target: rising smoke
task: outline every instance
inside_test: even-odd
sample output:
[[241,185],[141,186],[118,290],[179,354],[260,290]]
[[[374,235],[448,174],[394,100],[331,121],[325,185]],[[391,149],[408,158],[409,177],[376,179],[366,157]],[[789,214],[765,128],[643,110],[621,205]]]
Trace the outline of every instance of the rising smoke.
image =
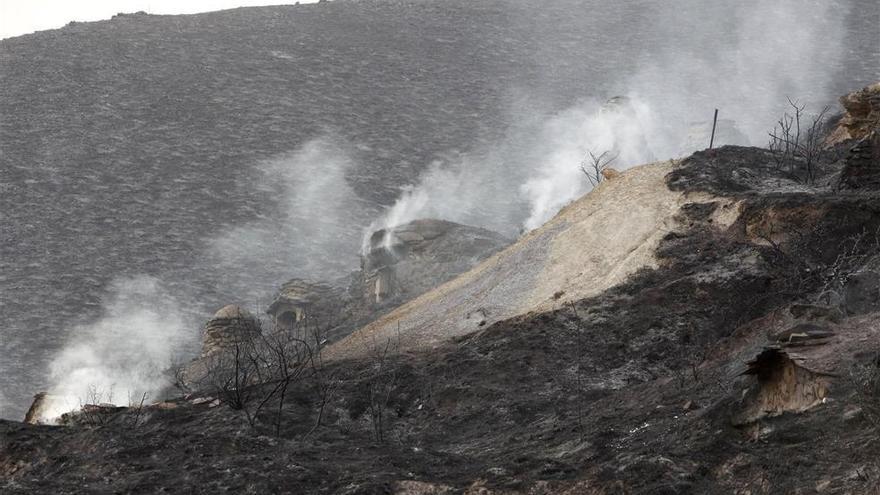
[[648,59],[640,60],[637,71],[626,82],[626,88],[641,95],[656,111],[651,143],[659,157],[671,156],[692,151],[677,148],[690,122],[710,120],[714,108],[719,108],[722,117],[734,120],[753,145],[764,146],[767,141],[767,132],[784,109],[788,97],[801,100],[818,109],[838,96],[830,94],[836,62],[843,54],[845,24],[849,4],[827,0],[798,0],[726,2],[678,0],[650,12],[659,36],[670,41]]
[[257,192],[272,208],[256,220],[227,230],[207,243],[206,256],[224,277],[224,283],[231,286],[237,294],[249,301],[259,301],[293,276],[322,280],[336,280],[358,266],[357,255],[360,246],[362,229],[376,213],[376,207],[358,198],[347,181],[347,174],[356,169],[356,162],[337,137],[324,136],[307,143],[294,153],[262,162],[257,167],[253,181]]
[[[222,293],[252,308],[261,306],[282,283],[293,276],[323,280],[339,278],[357,266],[357,257],[362,229],[377,210],[357,198],[346,182],[346,173],[354,167],[354,162],[342,147],[325,137],[311,141],[292,154],[258,163],[254,182],[256,189],[270,209],[253,222],[229,228],[222,234],[209,240],[201,256],[213,269],[201,282],[222,288]],[[50,408],[46,417],[53,418],[87,403],[102,402],[126,405],[130,396],[139,399],[145,392],[154,399],[168,385],[167,372],[182,350],[196,347],[192,341],[200,324],[198,313],[180,302],[196,298],[193,294],[180,293],[187,285],[178,284],[173,288],[158,278],[142,276],[115,281],[109,288],[102,315],[93,323],[76,328],[71,341],[50,364]]]
[[618,104],[602,105],[597,101],[584,101],[566,111],[521,123],[504,140],[485,151],[462,155],[446,163],[434,163],[423,176],[419,184],[404,189],[400,197],[370,228],[369,232],[402,224],[420,218],[438,218],[486,228],[510,235],[516,234],[524,228],[530,230],[541,225],[570,200],[587,192],[589,184],[578,166],[589,151],[600,153],[607,151],[616,155],[615,166],[624,167],[651,161],[652,155],[645,141],[646,130],[641,124],[653,122],[648,106],[637,98],[623,98]]
[[165,373],[171,366],[177,352],[188,344],[186,340],[191,336],[177,298],[171,296],[158,279],[143,276],[118,280],[110,285],[102,314],[95,322],[75,328],[71,334],[72,342],[61,351],[52,362],[50,368],[51,386],[49,390],[50,402],[45,416],[51,419],[87,403],[103,402],[128,405],[129,400],[139,400],[145,392],[150,398],[155,398],[169,385]]
[[[764,145],[773,122],[784,109],[788,97],[811,103],[816,110],[832,100],[829,90],[834,62],[842,52],[847,6],[828,0],[761,2],[706,2],[702,0],[682,0],[644,5],[643,17],[648,18],[658,41],[658,48],[645,47],[644,54],[620,63],[630,67],[629,73],[620,77],[615,93],[595,96],[568,109],[518,127],[489,151],[465,155],[458,163],[432,165],[418,184],[405,189],[398,200],[369,229],[385,228],[422,217],[435,217],[481,226],[507,234],[537,228],[569,202],[589,191],[591,186],[578,168],[588,152],[613,152],[617,157],[612,166],[621,169],[659,159],[678,157],[708,146],[708,140],[698,135],[697,146],[690,145],[694,124],[711,120],[714,109],[719,107],[722,118],[735,121],[737,138],[719,144]],[[620,95],[627,97],[627,105],[602,105],[608,98]],[[529,115],[532,107],[514,113]]]

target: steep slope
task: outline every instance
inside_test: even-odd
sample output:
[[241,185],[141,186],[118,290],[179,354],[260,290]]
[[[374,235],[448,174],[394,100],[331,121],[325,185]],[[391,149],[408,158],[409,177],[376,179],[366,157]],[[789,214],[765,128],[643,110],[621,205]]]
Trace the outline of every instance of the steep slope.
[[[530,312],[556,309],[571,301],[593,296],[623,281],[638,270],[657,267],[655,251],[663,237],[684,227],[680,216],[682,206],[698,199],[709,201],[708,195],[673,191],[665,186],[665,177],[673,168],[673,162],[662,162],[633,168],[601,184],[590,193],[566,207],[550,221],[470,271],[393,311],[332,347],[329,354],[336,356],[350,356],[369,351],[374,344],[399,339],[404,348],[429,348],[454,337],[476,331],[495,322]],[[734,208],[725,203],[715,216],[717,225],[723,227],[736,219]]]
[[[223,490],[247,492],[426,495],[433,494],[502,495],[728,493],[876,493],[880,486],[880,367],[880,192],[875,188],[839,189],[837,176],[860,155],[848,141],[839,161],[832,152],[823,160],[819,183],[807,184],[778,168],[767,150],[733,147],[698,153],[674,166],[642,167],[631,175],[652,182],[651,170],[663,169],[661,197],[680,200],[673,226],[651,249],[654,268],[642,269],[612,287],[559,309],[533,312],[504,320],[424,351],[400,352],[326,364],[318,376],[331,377],[334,394],[323,400],[313,375],[293,383],[288,403],[249,426],[241,413],[198,395],[140,408],[89,408],[69,427],[29,426],[0,420],[0,488],[6,493],[186,493]],[[376,411],[381,409],[384,436],[376,438]]]

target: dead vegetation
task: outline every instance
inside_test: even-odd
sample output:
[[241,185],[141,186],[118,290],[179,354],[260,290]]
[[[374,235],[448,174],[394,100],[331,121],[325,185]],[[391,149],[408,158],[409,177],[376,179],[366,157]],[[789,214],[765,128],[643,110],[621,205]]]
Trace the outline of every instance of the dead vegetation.
[[368,411],[374,440],[378,443],[382,443],[386,440],[389,417],[389,407],[398,384],[400,349],[400,336],[399,331],[395,339],[388,338],[384,343],[373,342],[372,348],[369,355],[369,365],[365,370],[368,395]]
[[880,226],[865,226],[855,233],[847,235],[838,241],[837,254],[829,260],[819,240],[840,236],[830,226],[822,224],[780,227],[772,222],[754,231],[757,237],[769,250],[759,250],[769,266],[771,274],[780,282],[779,289],[785,297],[804,297],[809,302],[831,305],[839,305],[844,298],[844,291],[850,278],[870,261],[880,255]]
[[857,403],[864,418],[869,421],[875,429],[880,429],[880,353],[868,359],[854,362],[848,371],[847,378],[852,385]]
[[618,155],[607,150],[597,155],[588,150],[587,155],[582,161],[580,165],[581,170],[593,187],[597,186],[604,178],[603,172],[607,168],[617,159]]
[[[669,262],[655,270],[645,270],[618,287],[555,311],[529,314],[487,326],[478,332],[424,353],[397,353],[398,340],[375,340],[363,360],[327,363],[334,387],[321,426],[308,435],[246,435],[236,426],[237,410],[185,403],[179,408],[152,414],[141,428],[124,434],[102,428],[87,433],[65,428],[61,445],[88,440],[102,448],[79,452],[53,477],[59,461],[51,460],[14,479],[44,479],[59,484],[75,479],[101,488],[108,478],[114,490],[125,492],[185,491],[207,486],[243,491],[321,493],[386,493],[401,480],[414,480],[465,492],[475,484],[497,493],[578,493],[585,486],[626,493],[771,493],[808,492],[829,476],[844,492],[865,493],[873,486],[878,444],[865,441],[862,423],[841,424],[845,403],[834,400],[803,415],[785,414],[760,420],[773,422],[757,437],[731,424],[731,413],[742,390],[727,370],[731,356],[714,356],[705,350],[737,338],[734,330],[782,303],[783,291],[763,295],[765,274],[751,274],[740,258],[753,247],[718,233],[715,238],[697,230],[665,238],[661,251]],[[316,411],[319,400],[307,373],[293,382],[285,400],[285,422],[302,421],[310,430],[315,416],[293,413],[293,409]],[[18,458],[41,458],[29,446],[44,442],[13,433],[9,437]],[[116,464],[143,466],[147,474],[108,475]],[[127,457],[110,447],[123,434],[136,453]],[[769,300],[768,306],[744,304],[747,295],[756,293]],[[255,434],[276,418],[270,413],[259,414]],[[729,278],[711,277],[721,266],[735,270]],[[669,371],[678,369],[684,374],[681,381]],[[148,488],[132,489],[135,479]],[[862,477],[847,477],[857,467]],[[151,456],[160,449],[168,459]],[[790,246],[774,237],[784,251]]]
[[[323,336],[324,327],[313,323],[314,319],[307,319],[291,327],[277,328],[265,332],[259,320],[246,318],[237,323],[243,327],[250,327],[241,333],[242,337],[231,344],[228,348],[207,356],[207,370],[202,385],[205,393],[216,397],[221,403],[236,411],[241,411],[251,426],[256,427],[261,422],[270,421],[276,435],[280,435],[284,425],[285,411],[291,387],[303,384],[314,393],[316,407],[315,422],[309,433],[321,425],[326,407],[337,385],[334,376],[326,371],[322,356],[322,350],[326,341]],[[270,419],[266,417],[269,410],[273,411],[274,418]]]
[[813,184],[817,176],[817,169],[823,150],[823,131],[826,116],[829,110],[827,106],[817,114],[811,117],[805,114],[806,104],[802,104],[789,98],[788,103],[790,109],[783,114],[769,133],[770,138],[768,147],[773,157],[777,170],[784,170],[793,178],[797,179],[807,184]]

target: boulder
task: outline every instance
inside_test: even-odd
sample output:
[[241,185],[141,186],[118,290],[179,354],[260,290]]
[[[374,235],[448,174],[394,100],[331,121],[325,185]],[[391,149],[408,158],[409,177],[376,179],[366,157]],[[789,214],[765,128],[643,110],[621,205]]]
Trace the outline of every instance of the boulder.
[[604,180],[611,180],[620,176],[622,174],[617,170],[613,168],[609,167],[602,170],[601,174]]
[[261,332],[259,320],[246,310],[236,305],[227,305],[216,312],[212,318],[206,323],[203,334],[202,358],[232,347],[237,343],[249,340]]

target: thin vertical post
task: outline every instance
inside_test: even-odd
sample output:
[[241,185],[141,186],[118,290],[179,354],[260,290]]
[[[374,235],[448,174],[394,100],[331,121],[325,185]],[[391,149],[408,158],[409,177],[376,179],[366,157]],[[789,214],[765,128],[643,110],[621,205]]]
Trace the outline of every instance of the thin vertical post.
[[710,144],[709,148],[710,150],[713,148],[715,131],[716,131],[716,127],[718,114],[718,109],[716,108],[714,112],[713,123],[712,131],[710,139]]

